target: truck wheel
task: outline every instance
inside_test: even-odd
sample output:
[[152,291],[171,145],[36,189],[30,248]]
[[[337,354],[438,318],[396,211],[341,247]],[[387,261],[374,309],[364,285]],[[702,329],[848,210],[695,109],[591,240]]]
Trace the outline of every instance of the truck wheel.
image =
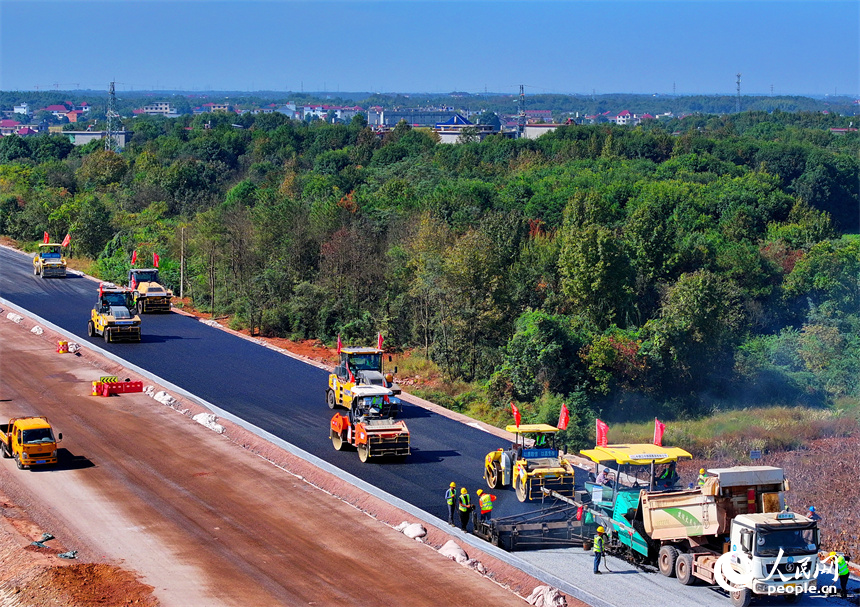
[[87,325],[87,335],[92,338],[95,334],[94,323],[90,320]]
[[494,489],[501,485],[501,472],[499,464],[497,461],[493,461],[490,467],[485,471],[486,479],[489,488]]
[[17,467],[19,470],[23,470],[24,469],[24,465],[21,463],[20,458],[16,455],[14,459]]
[[518,477],[514,479],[514,484],[517,498],[521,502],[527,501],[528,493],[526,488],[521,480]]
[[103,336],[104,340],[107,344],[111,342],[111,331],[109,328],[105,328],[103,332]]
[[357,446],[358,455],[361,462],[366,463],[369,458],[369,448],[367,444],[363,444]]
[[731,591],[729,595],[731,602],[734,607],[749,607],[752,597],[751,589],[744,588],[735,591]]
[[330,432],[330,435],[334,449],[340,451],[344,449],[344,442],[341,434],[332,429]]
[[0,443],[0,453],[2,453],[2,457],[5,458],[9,458],[10,454],[7,448],[5,443]]
[[785,598],[785,602],[789,604],[794,604],[798,602],[800,598],[800,595],[794,593],[784,594]]
[[675,573],[679,582],[684,585],[694,585],[696,578],[692,575],[693,563],[693,556],[690,554],[681,554],[677,556],[675,564]]
[[335,409],[337,405],[334,391],[330,389],[327,389],[326,396],[326,401],[330,409]]
[[661,574],[667,577],[675,577],[675,566],[678,555],[678,550],[671,546],[666,545],[660,548],[658,556],[658,566]]

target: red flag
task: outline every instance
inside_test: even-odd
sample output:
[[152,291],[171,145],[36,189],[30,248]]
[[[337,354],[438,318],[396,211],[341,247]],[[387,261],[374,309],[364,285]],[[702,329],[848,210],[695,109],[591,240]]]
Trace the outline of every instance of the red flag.
[[383,338],[380,331],[380,333],[378,333],[378,335],[377,349],[382,349],[384,339]]
[[157,253],[153,253],[153,263],[155,268],[158,268],[159,266],[159,262],[160,258],[158,254]]
[[516,406],[514,404],[512,400],[511,405],[511,406],[516,425],[517,426],[519,426],[521,421],[521,417],[520,412]]
[[131,289],[136,290],[137,286],[136,279],[135,275],[132,275],[131,285]]
[[43,242],[44,244],[48,244],[50,242],[49,235],[47,232],[44,232]]
[[658,446],[662,446],[662,440],[665,430],[665,424],[661,422],[655,417],[655,426],[654,431],[653,444]]
[[596,418],[596,445],[599,447],[604,447],[608,445],[608,425],[602,421]]
[[63,247],[65,247],[69,246],[70,242],[70,234],[67,233],[67,234],[61,243]]
[[557,425],[558,429],[563,430],[567,428],[569,421],[569,410],[563,402],[561,409],[558,423]]
[[337,353],[340,354],[342,349],[342,344],[340,336],[340,334],[338,334],[337,341]]
[[135,265],[137,258],[137,251],[135,250],[134,249],[131,261],[131,265]]

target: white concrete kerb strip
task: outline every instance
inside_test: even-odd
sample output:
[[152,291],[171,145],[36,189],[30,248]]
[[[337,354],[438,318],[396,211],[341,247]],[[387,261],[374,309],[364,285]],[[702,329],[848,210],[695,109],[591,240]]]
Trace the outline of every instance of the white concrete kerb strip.
[[[447,523],[403,500],[382,490],[375,486],[338,468],[326,461],[276,436],[158,376],[122,358],[91,343],[84,346],[96,351],[107,358],[164,387],[191,400],[208,409],[218,416],[228,420],[295,456],[392,505],[414,517],[447,533],[455,533],[459,541],[487,553],[541,581],[557,588],[563,592],[595,607],[613,607],[609,603],[521,559],[517,555],[505,551],[477,537],[457,529],[452,530]],[[1,297],[0,303],[14,309],[69,339],[78,339],[75,335]]]

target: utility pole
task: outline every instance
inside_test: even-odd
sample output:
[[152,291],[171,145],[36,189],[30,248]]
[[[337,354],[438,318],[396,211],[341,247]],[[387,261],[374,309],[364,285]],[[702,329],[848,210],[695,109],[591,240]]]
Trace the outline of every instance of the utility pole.
[[184,239],[185,227],[184,224],[181,228],[181,244],[180,267],[180,299],[184,299],[184,267],[185,263],[184,254]]
[[736,112],[740,114],[741,108],[741,73],[737,73],[737,89]]
[[118,148],[115,137],[118,129],[118,120],[120,117],[116,111],[115,88],[115,82],[110,82],[108,104],[106,115],[107,129],[105,139],[105,150],[117,152]]
[[518,110],[517,133],[517,139],[522,138],[524,134],[525,120],[526,117],[525,114],[524,87],[525,86],[521,84],[519,88],[520,92],[519,95]]

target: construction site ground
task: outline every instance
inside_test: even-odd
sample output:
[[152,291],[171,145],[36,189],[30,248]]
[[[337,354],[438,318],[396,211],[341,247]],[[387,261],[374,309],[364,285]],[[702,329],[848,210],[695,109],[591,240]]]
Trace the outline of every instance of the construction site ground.
[[[91,397],[91,382],[102,375],[126,375],[123,369],[85,348],[77,354],[56,354],[56,334],[34,335],[28,320],[17,324],[7,319],[5,310],[0,318],[0,417],[46,414],[63,437],[59,465],[48,469],[18,470],[11,459],[0,460],[0,604],[42,607],[58,605],[93,606],[128,605],[161,606],[278,605],[520,605],[540,582],[492,557],[469,548],[470,568],[440,555],[436,550],[452,537],[433,527],[421,543],[392,528],[407,518],[402,512],[225,421],[223,435],[190,419],[204,409],[180,400],[170,408],[143,394]],[[30,545],[47,532],[55,536],[42,547]],[[77,550],[76,559],[60,559],[58,554]]]

